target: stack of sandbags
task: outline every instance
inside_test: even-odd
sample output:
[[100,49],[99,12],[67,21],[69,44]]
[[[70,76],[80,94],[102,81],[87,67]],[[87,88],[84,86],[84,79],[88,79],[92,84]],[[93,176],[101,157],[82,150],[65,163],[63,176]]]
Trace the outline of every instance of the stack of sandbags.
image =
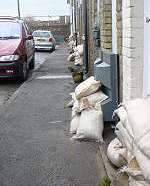
[[78,46],[73,48],[73,50],[74,52],[70,54],[67,60],[68,62],[68,68],[71,72],[73,77],[73,79],[75,83],[79,83],[83,81],[83,45],[78,45]]
[[70,126],[70,132],[76,134],[71,138],[74,139],[78,140],[87,139],[92,139],[98,141],[103,141],[102,135],[103,131],[103,116],[101,108],[101,102],[106,99],[107,99],[107,96],[100,91],[100,82],[95,80],[93,76],[92,76],[77,86],[74,93],[72,93],[73,104],[72,111],[72,120]]
[[78,65],[83,66],[83,44],[82,45],[78,45],[77,47],[75,47],[74,51],[75,49],[75,65]]
[[68,43],[68,47],[69,51],[73,51],[73,50],[75,46],[74,36],[72,35],[70,35],[69,38]]
[[[125,104],[121,104],[123,105],[114,112],[118,116],[119,120],[119,121],[116,127],[116,134],[122,145],[126,150],[126,153],[123,154],[124,159],[125,157],[127,168],[127,172],[130,178],[129,181],[130,185],[140,186],[141,184],[146,185],[144,186],[150,185],[150,168],[149,170],[150,164],[150,117],[150,97],[147,98],[139,99],[132,100]],[[135,175],[137,176],[132,176]]]

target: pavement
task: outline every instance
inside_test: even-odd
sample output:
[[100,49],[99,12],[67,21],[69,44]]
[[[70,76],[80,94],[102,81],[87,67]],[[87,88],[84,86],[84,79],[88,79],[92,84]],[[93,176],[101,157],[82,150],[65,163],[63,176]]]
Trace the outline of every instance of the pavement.
[[15,96],[3,109],[0,114],[0,186],[97,186],[101,179],[106,174],[103,162],[100,153],[98,144],[91,142],[79,142],[70,140],[69,127],[71,116],[71,110],[64,107],[66,103],[70,100],[69,93],[74,90],[74,86],[66,65],[67,55],[67,51],[65,47],[59,46],[56,51],[51,54],[47,60],[43,63],[41,67],[34,72],[33,77],[23,84]]

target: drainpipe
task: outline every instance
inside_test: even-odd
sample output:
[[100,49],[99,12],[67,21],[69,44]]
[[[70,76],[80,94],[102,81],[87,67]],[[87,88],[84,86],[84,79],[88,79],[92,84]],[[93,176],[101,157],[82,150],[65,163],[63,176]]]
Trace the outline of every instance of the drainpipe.
[[88,76],[88,21],[87,6],[87,1],[89,0],[83,0],[83,34],[84,32],[83,37],[84,52],[83,59],[83,68],[84,78],[85,80]]
[[75,33],[75,37],[76,47],[78,45],[77,40],[77,8],[76,1],[74,0],[74,27],[75,31],[74,35]]

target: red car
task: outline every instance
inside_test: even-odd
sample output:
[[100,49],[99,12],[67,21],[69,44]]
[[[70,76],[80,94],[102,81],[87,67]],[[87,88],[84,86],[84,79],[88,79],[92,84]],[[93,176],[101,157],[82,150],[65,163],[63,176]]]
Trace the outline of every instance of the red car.
[[17,18],[9,17],[0,17],[0,78],[12,78],[16,77],[19,78],[24,81],[27,79],[28,71],[30,69],[34,69],[35,63],[35,51],[33,37],[29,31],[25,23]]

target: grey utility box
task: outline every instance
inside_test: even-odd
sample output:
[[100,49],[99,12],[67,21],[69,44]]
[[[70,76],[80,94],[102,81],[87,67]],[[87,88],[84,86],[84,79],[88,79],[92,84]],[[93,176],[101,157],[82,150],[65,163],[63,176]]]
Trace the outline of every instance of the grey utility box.
[[118,56],[119,55],[110,53],[102,52],[102,57],[97,59],[94,64],[94,75],[96,80],[100,80],[102,86],[101,88],[104,93],[108,96],[108,99],[102,102],[102,108],[104,117],[104,121],[113,121],[113,118],[112,118],[114,110],[118,107],[119,99],[119,93],[118,89],[119,79],[119,63]]

